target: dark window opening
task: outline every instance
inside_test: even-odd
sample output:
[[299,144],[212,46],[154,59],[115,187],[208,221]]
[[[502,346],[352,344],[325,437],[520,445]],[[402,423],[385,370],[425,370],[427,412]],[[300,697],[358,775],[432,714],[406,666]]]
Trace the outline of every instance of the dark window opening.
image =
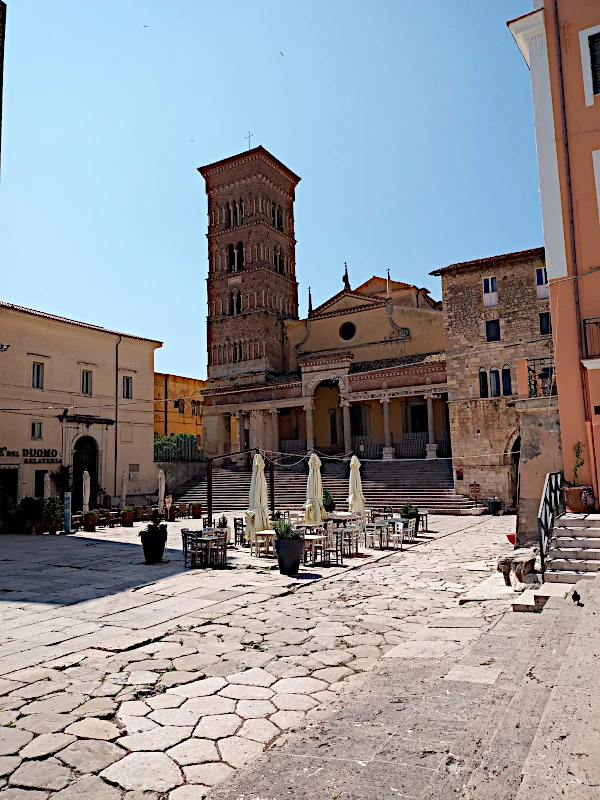
[[424,433],[428,431],[428,425],[427,408],[426,404],[410,405],[410,415],[411,433]]
[[276,227],[280,230],[282,231],[283,229],[283,213],[281,208],[279,207],[277,210],[277,223]]
[[500,377],[499,370],[494,366],[490,371],[490,389],[491,397],[500,397]]
[[589,42],[592,76],[593,90],[594,95],[600,94],[600,32],[589,37]]
[[502,392],[504,396],[512,396],[512,387],[510,365],[504,365],[502,369]]
[[241,314],[242,310],[242,299],[241,292],[238,291],[237,294],[235,301],[235,310],[236,314]]
[[488,378],[487,373],[485,369],[481,368],[479,371],[479,380],[480,398],[488,398],[489,394],[488,387]]
[[541,335],[549,335],[552,333],[552,329],[551,316],[550,312],[543,312],[539,314],[539,329]]
[[486,338],[488,342],[499,341],[501,337],[500,334],[500,320],[487,320],[486,323]]
[[335,409],[329,409],[330,421],[330,441],[331,445],[338,445],[337,426],[337,413]]
[[230,244],[228,247],[228,272],[235,272],[235,267],[236,257],[234,245]]
[[341,325],[339,330],[339,334],[342,339],[346,341],[353,339],[356,333],[356,326],[351,322],[346,322]]
[[238,216],[238,207],[236,201],[233,201],[232,208],[232,225],[233,227],[237,227],[239,223]]
[[232,218],[231,207],[229,203],[227,203],[225,209],[225,223],[228,228],[232,227]]
[[46,473],[47,475],[48,470],[35,470],[34,479],[34,496],[37,498],[44,498],[44,480]]
[[350,407],[351,436],[363,436],[364,431],[363,426],[363,419],[362,406],[359,404],[352,404]]
[[245,261],[245,257],[244,246],[242,242],[239,242],[237,249],[237,263],[236,267],[238,272],[244,270]]

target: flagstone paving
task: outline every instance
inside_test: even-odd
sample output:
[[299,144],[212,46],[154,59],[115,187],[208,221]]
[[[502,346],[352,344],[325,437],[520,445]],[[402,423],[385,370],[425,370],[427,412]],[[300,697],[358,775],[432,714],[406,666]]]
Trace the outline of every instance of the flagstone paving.
[[[460,606],[456,599],[494,572],[497,555],[511,548],[504,534],[514,530],[514,517],[431,517],[431,539],[401,552],[372,552],[340,569],[305,568],[297,580],[279,575],[266,559],[251,559],[246,552],[232,552],[232,570],[183,570],[179,524],[171,525],[165,564],[144,566],[136,530],[118,528],[68,537],[4,537],[0,571],[0,800],[68,800],[82,795],[93,800],[190,800],[214,793],[275,744],[284,743],[290,731],[308,731],[336,701],[364,704],[373,671],[386,663],[397,668],[425,654],[451,658],[446,673],[462,654],[485,636],[511,600]],[[451,684],[492,681],[492,671],[454,675]],[[377,724],[384,732],[388,723],[384,712]]]

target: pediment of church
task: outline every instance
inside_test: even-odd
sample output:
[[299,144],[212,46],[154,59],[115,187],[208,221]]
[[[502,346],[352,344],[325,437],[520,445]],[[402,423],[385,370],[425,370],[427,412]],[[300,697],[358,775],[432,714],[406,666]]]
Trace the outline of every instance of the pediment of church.
[[365,309],[375,305],[381,304],[382,298],[373,298],[360,294],[355,291],[343,290],[325,303],[313,310],[312,314],[310,315],[313,319],[321,315],[347,311],[351,309]]

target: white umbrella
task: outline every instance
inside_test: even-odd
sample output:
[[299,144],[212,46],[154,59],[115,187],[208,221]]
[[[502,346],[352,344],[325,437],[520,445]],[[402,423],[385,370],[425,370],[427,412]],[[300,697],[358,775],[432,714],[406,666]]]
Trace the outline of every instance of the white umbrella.
[[44,476],[43,486],[44,492],[44,500],[50,497],[51,488],[50,477],[49,472],[46,472]]
[[355,513],[361,517],[364,517],[365,511],[365,498],[363,494],[360,472],[360,462],[357,457],[353,455],[350,462],[349,496],[347,501],[349,506],[349,511]]
[[121,511],[126,505],[126,501],[128,484],[127,481],[127,476],[124,470],[121,477],[121,499],[120,503]]
[[306,523],[321,523],[325,514],[325,510],[323,504],[323,492],[321,474],[320,472],[321,462],[316,453],[313,452],[309,459],[309,472],[306,493],[306,502],[304,506]]
[[166,480],[164,471],[160,468],[158,471],[158,511],[162,514],[164,508],[164,504],[166,484]]
[[268,501],[268,493],[266,480],[264,472],[265,462],[260,454],[256,453],[253,459],[252,473],[249,497],[249,506],[246,516],[248,523],[248,533],[250,534],[270,529]]
[[90,489],[91,484],[89,472],[86,470],[84,470],[83,475],[83,513],[87,513],[89,511]]

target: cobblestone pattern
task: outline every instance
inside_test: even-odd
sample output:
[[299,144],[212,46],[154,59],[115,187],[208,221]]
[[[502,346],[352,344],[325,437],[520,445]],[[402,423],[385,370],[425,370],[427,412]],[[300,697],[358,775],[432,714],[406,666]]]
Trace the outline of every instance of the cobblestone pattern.
[[0,662],[0,800],[68,800],[80,795],[100,800],[199,799],[256,758],[284,732],[309,726],[343,690],[360,692],[370,671],[391,651],[400,647],[419,650],[434,640],[450,655],[480,638],[491,622],[483,616],[467,627],[431,629],[428,624],[457,614],[457,598],[495,570],[495,554],[507,544],[502,532],[514,529],[514,518],[437,518],[433,527],[450,535],[349,571],[339,570],[320,582],[305,574],[306,586],[267,570],[182,571],[181,555],[171,551],[172,563],[151,568],[139,565],[140,548],[119,540],[132,534],[121,530],[107,532],[107,540],[12,537],[4,540],[7,557],[0,572],[3,593]]

